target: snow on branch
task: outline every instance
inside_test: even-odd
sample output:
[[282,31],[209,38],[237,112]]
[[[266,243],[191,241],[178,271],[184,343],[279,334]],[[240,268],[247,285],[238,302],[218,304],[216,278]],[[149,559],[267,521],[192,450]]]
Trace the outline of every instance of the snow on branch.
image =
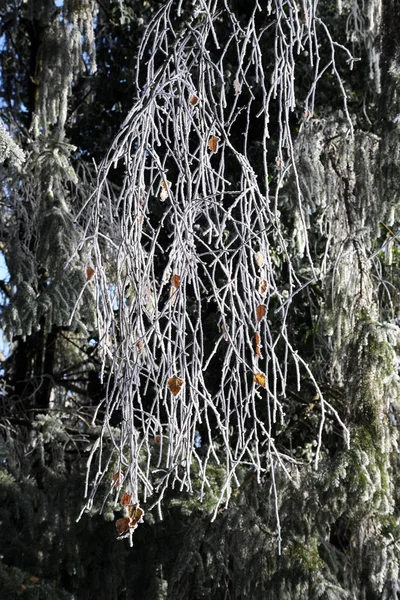
[[[226,1],[198,0],[190,14],[173,0],[166,1],[146,30],[137,56],[137,97],[98,173],[97,193],[90,200],[92,219],[86,234],[96,271],[98,315],[105,372],[110,372],[102,437],[89,458],[94,480],[88,499],[88,508],[111,464],[137,501],[153,494],[158,504],[169,485],[204,495],[210,486],[209,465],[220,465],[226,474],[218,504],[229,501],[232,486],[239,484],[238,467],[254,470],[259,477],[279,467],[289,475],[294,461],[290,449],[279,446],[275,439],[277,424],[284,423],[289,379],[299,388],[303,376],[318,386],[306,362],[292,345],[287,323],[293,297],[305,286],[291,257],[290,242],[281,221],[281,190],[290,176],[295,182],[294,205],[312,280],[316,278],[307,239],[305,207],[296,169],[293,137],[293,111],[300,111],[305,122],[313,116],[316,85],[327,69],[333,70],[346,110],[345,93],[334,59],[339,52],[351,61],[350,52],[333,41],[327,27],[316,14],[315,0],[255,3],[248,19],[240,18]],[[326,413],[338,421],[347,440],[348,430],[320,391],[322,423],[316,445],[320,450]],[[303,97],[297,98],[296,77],[299,68],[310,74],[310,86]],[[320,37],[332,48],[326,65],[319,55]],[[112,455],[103,456],[104,440],[111,440]],[[122,426],[118,435],[112,425],[118,415]],[[283,287],[280,269],[284,263],[287,275]]]
[[0,121],[0,164],[9,159],[11,163],[16,166],[20,166],[24,163],[25,159],[25,155],[23,151],[14,141],[10,136],[4,125],[2,121]]

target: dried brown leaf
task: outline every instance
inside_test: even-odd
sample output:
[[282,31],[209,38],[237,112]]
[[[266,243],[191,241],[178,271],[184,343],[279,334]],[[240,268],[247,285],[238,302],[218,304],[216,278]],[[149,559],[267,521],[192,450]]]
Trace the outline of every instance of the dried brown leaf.
[[175,376],[168,379],[168,386],[173,396],[177,396],[181,390],[184,382],[184,380],[178,377]]
[[261,280],[259,286],[259,292],[262,296],[263,295],[266,293],[267,289],[267,281],[265,280]]
[[87,281],[90,281],[93,277],[95,273],[95,270],[90,266],[89,265],[86,269],[86,277]]
[[138,504],[133,505],[125,506],[125,517],[120,519],[116,521],[116,526],[118,533],[120,537],[125,537],[136,529],[138,525],[142,520],[144,513],[143,509],[140,508]]
[[170,181],[166,180],[161,180],[160,186],[161,185],[160,199],[163,201],[165,201],[168,197],[169,192],[168,191],[171,187],[172,183]]
[[198,103],[199,99],[196,95],[192,95],[189,99],[189,104],[193,106],[194,106]]
[[123,476],[118,472],[117,472],[113,474],[112,479],[112,484],[116,486],[117,490],[119,488],[122,482]]
[[127,493],[124,493],[121,499],[121,503],[123,506],[130,505],[131,503],[131,494]]
[[119,535],[122,535],[129,532],[129,527],[130,519],[129,517],[125,517],[116,521],[116,527]]
[[143,508],[142,510],[139,506],[140,505],[132,505],[134,506],[129,506],[127,509],[127,515],[129,519],[129,528],[132,529],[136,529],[136,528],[138,524],[141,520],[144,514]]
[[265,304],[260,304],[262,305],[257,306],[256,311],[257,321],[260,322],[264,317],[266,313],[266,308]]
[[266,377],[264,374],[260,373],[256,373],[254,376],[254,381],[259,385],[264,388],[266,387]]
[[180,275],[176,274],[174,274],[171,278],[171,282],[172,288],[178,289],[180,284]]
[[255,345],[255,352],[258,357],[261,358],[260,343],[260,336],[258,332],[256,332],[254,333]]
[[208,146],[213,153],[215,153],[218,151],[218,147],[220,139],[219,137],[215,136],[211,136],[211,137],[208,142]]

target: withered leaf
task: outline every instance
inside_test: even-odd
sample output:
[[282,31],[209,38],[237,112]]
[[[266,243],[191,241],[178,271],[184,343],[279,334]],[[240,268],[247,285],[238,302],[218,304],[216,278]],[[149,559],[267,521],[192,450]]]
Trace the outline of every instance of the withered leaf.
[[258,266],[261,267],[265,264],[265,258],[263,253],[259,251],[258,251],[255,256],[256,260]]
[[267,289],[267,281],[265,280],[261,280],[259,286],[259,292],[262,296],[263,295],[266,293]]
[[193,106],[194,106],[198,103],[199,99],[196,95],[192,95],[189,99],[189,104]]
[[117,472],[113,474],[112,481],[113,485],[115,485],[117,489],[120,487],[123,477],[121,476],[123,475],[118,472]]
[[144,511],[137,505],[133,505],[135,506],[129,506],[128,508],[129,528],[132,529],[136,529],[137,525],[141,520],[144,514]]
[[264,388],[266,387],[266,377],[264,374],[260,373],[256,373],[254,376],[254,381],[259,385]]
[[89,265],[86,269],[86,277],[87,281],[90,281],[94,275],[95,274],[95,270],[90,266]]
[[256,332],[254,333],[255,345],[255,349],[256,355],[260,358],[261,358],[260,343],[260,336],[258,332]]
[[129,517],[125,517],[116,521],[116,527],[119,535],[125,534],[125,533],[129,532],[129,525],[130,519]]
[[235,94],[238,95],[241,93],[241,89],[242,87],[238,79],[235,79],[233,83],[234,91],[235,89]]
[[162,189],[161,188],[160,198],[163,202],[164,201],[168,198],[168,191],[171,187],[172,183],[170,181],[166,180],[162,180],[160,184]]
[[184,382],[184,380],[176,376],[169,378],[168,380],[168,386],[173,396],[177,396],[181,390]]
[[220,138],[212,135],[208,142],[208,146],[213,153],[216,153],[218,150],[218,146],[220,139]]
[[136,505],[130,505],[125,507],[125,517],[120,519],[116,521],[116,526],[120,539],[128,535],[135,530],[140,522],[141,522],[144,515],[144,512],[137,503]]
[[121,504],[125,506],[131,504],[131,495],[128,493],[124,493],[121,499]]
[[171,277],[171,284],[173,288],[178,289],[178,288],[180,284],[180,276],[181,275],[175,274]]
[[264,304],[260,304],[262,305],[257,306],[256,311],[257,321],[260,322],[264,317],[266,313],[266,307]]

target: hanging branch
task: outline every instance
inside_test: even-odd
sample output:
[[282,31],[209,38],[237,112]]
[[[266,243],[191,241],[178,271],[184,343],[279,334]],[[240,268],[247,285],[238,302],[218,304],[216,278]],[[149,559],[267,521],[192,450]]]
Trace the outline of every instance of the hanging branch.
[[[110,372],[102,435],[88,459],[89,509],[100,484],[113,468],[123,482],[117,489],[130,493],[134,501],[153,495],[158,506],[168,485],[198,493],[201,500],[211,484],[208,475],[209,465],[223,465],[226,473],[218,504],[229,501],[232,485],[239,485],[238,468],[253,469],[259,477],[280,468],[289,476],[293,459],[289,448],[278,448],[274,438],[277,424],[285,422],[286,392],[289,378],[300,388],[302,376],[310,377],[320,396],[321,419],[316,458],[317,464],[327,412],[340,423],[346,441],[349,434],[338,413],[326,401],[309,367],[291,344],[287,321],[293,297],[306,286],[298,275],[280,218],[281,189],[289,176],[295,180],[298,218],[310,271],[314,273],[307,239],[305,209],[294,158],[292,112],[304,101],[306,121],[313,115],[316,85],[327,69],[333,70],[345,103],[345,93],[334,59],[339,51],[352,61],[347,50],[333,41],[325,24],[316,15],[316,2],[274,1],[264,8],[257,1],[246,23],[239,19],[228,1],[199,0],[189,14],[180,3],[170,0],[160,9],[146,30],[137,56],[137,98],[99,170],[96,195],[89,200],[93,216],[86,232],[97,279],[97,307],[104,371]],[[295,78],[299,63],[312,74],[306,98],[296,99]],[[332,49],[326,66],[318,53],[321,35]],[[121,420],[119,437],[110,424],[117,414]],[[280,269],[283,262],[288,275],[283,290]]]

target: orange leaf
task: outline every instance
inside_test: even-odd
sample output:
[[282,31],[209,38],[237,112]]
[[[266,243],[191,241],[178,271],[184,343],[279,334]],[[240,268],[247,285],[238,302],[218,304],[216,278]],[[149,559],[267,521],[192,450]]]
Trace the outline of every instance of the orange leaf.
[[263,295],[266,293],[267,287],[267,281],[265,280],[261,280],[259,286],[259,293]]
[[193,95],[189,98],[189,104],[193,106],[197,104],[199,100],[199,98],[197,96]]
[[129,532],[129,527],[130,519],[129,517],[125,517],[120,519],[116,521],[116,527],[119,535],[125,534],[125,533]]
[[173,396],[177,396],[181,390],[184,382],[184,380],[178,377],[175,376],[169,379],[168,380],[168,386]]
[[135,505],[128,508],[129,528],[132,529],[136,529],[137,525],[141,520],[144,514],[144,511],[137,505]]
[[125,506],[131,504],[131,495],[127,493],[126,493],[122,496],[121,500],[121,504]]
[[119,472],[115,472],[117,473],[114,473],[112,479],[112,483],[116,485],[117,490],[120,486],[122,481],[122,474],[119,473]]
[[258,373],[254,375],[254,381],[259,385],[264,388],[266,387],[266,379],[265,375],[261,373]]
[[87,281],[90,281],[94,275],[95,274],[95,270],[91,267],[89,265],[86,269],[86,275]]
[[156,444],[160,444],[161,442],[161,435],[156,435],[155,438],[155,442]]
[[142,520],[144,514],[144,510],[140,508],[138,504],[134,505],[130,505],[125,507],[125,517],[120,519],[116,521],[116,526],[118,533],[120,537],[128,537],[125,535],[134,531]]
[[180,283],[180,275],[176,274],[174,274],[171,278],[171,283],[172,287],[176,289],[179,287]]
[[140,354],[142,353],[143,349],[143,341],[139,340],[136,344],[137,349]]
[[257,321],[260,322],[264,317],[266,313],[266,307],[264,304],[260,304],[262,305],[257,306],[256,311]]
[[33,576],[32,575],[29,579],[30,582],[34,583],[38,583],[40,579],[38,578],[40,577]]
[[261,358],[260,343],[260,336],[258,332],[256,332],[254,333],[255,343],[255,349],[256,355],[260,358]]
[[208,146],[213,153],[216,153],[218,150],[218,144],[220,140],[220,138],[212,135],[208,142]]
[[19,588],[22,592],[26,591],[27,588],[26,587],[24,584],[20,584],[19,587]]

